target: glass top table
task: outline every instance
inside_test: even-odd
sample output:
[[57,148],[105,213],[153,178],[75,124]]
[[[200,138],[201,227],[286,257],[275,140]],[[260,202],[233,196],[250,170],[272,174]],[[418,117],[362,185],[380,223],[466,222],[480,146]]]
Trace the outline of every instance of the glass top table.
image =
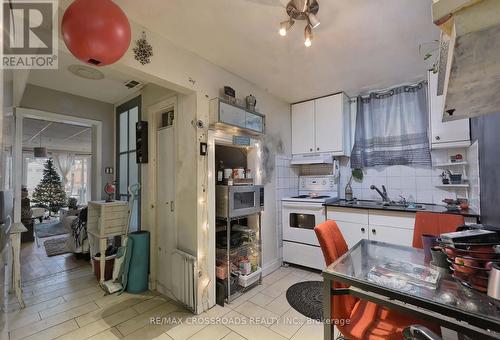
[[[335,293],[332,282],[340,282],[350,285],[349,294],[387,306],[409,312],[424,319],[431,319],[443,326],[465,334],[474,335],[480,335],[484,338],[500,339],[500,302],[493,299],[484,294],[465,286],[448,273],[424,262],[424,254],[422,250],[414,248],[366,240],[362,240],[323,271],[325,286],[325,294],[330,290],[330,295]],[[323,299],[327,304],[331,305],[331,299]],[[324,311],[332,311],[329,307],[325,306]]]

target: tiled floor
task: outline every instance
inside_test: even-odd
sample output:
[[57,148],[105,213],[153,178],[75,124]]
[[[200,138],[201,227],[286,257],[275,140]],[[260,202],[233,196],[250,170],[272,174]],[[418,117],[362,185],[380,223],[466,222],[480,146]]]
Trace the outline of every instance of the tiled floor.
[[0,339],[140,339],[172,339],[176,340],[193,339],[211,340],[220,339],[228,340],[245,339],[305,339],[310,340],[322,338],[322,325],[301,315],[291,308],[286,299],[285,294],[287,288],[294,283],[307,280],[322,280],[319,274],[295,268],[281,268],[264,278],[263,285],[254,288],[225,307],[216,306],[195,318],[183,308],[168,299],[153,292],[136,295],[126,294],[104,296],[89,268],[83,267],[69,271],[55,274],[47,278],[26,283],[23,288],[23,293],[27,307],[21,311],[11,295],[4,305],[4,314],[5,326]]

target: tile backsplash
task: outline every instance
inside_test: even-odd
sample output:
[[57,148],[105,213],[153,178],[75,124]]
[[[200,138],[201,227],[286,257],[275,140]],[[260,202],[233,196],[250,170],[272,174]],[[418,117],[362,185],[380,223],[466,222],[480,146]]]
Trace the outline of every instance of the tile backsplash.
[[[396,165],[398,166],[376,167],[363,169],[364,177],[361,182],[353,179],[352,184],[353,192],[353,196],[359,199],[381,199],[376,191],[369,189],[372,184],[378,186],[385,185],[390,199],[397,201],[402,196],[408,200],[423,203],[445,204],[441,201],[445,198],[459,198],[466,197],[466,189],[458,188],[441,188],[436,186],[442,184],[440,175],[444,170],[443,168],[431,167]],[[467,149],[442,149],[432,151],[432,163],[436,164],[449,163],[451,155],[460,154],[464,156],[464,160],[467,160]],[[340,161],[341,176],[340,181],[340,197],[344,198],[344,193],[345,187],[350,177],[351,172],[349,158],[342,157]],[[465,173],[464,179],[473,180],[470,176],[477,176],[477,171],[471,171],[468,168]],[[453,170],[462,172],[463,168],[460,166],[454,166]],[[476,166],[473,162],[469,167]]]

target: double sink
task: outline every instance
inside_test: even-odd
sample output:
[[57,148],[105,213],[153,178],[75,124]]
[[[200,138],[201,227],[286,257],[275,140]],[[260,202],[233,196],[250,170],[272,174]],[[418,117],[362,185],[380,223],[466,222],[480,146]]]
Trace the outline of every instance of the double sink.
[[353,206],[361,208],[372,208],[397,210],[406,211],[411,211],[424,210],[427,208],[421,204],[412,204],[404,202],[397,202],[391,201],[387,202],[383,201],[358,200],[357,200],[346,202],[345,203],[346,206]]

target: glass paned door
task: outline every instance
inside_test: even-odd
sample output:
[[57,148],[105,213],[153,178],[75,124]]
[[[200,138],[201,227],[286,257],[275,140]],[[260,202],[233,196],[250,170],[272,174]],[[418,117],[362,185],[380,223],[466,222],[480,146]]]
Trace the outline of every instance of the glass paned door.
[[[128,187],[133,184],[140,183],[140,165],[136,163],[136,123],[140,120],[141,104],[141,97],[139,96],[119,106],[116,110],[117,118],[116,122],[117,130],[117,159],[116,184],[117,188],[116,195],[116,199],[126,201],[130,200],[130,196],[128,192]],[[140,193],[137,201],[134,205],[131,222],[130,231],[138,230],[140,225],[140,212],[138,207],[140,207]]]

